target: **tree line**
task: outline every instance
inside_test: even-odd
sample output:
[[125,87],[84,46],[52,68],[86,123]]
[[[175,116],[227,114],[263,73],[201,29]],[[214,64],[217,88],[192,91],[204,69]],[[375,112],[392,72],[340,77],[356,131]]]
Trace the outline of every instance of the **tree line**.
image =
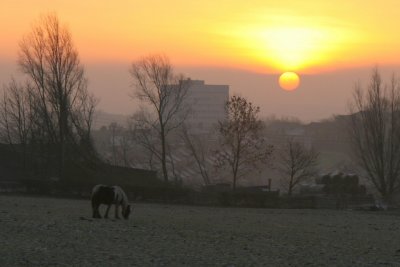
[[48,15],[40,19],[32,28],[31,32],[23,37],[19,45],[18,65],[25,78],[25,82],[18,82],[14,79],[5,86],[1,103],[0,122],[2,138],[16,150],[20,156],[23,168],[32,169],[39,173],[64,179],[72,165],[93,159],[94,152],[91,140],[91,132],[93,117],[97,100],[87,89],[87,80],[76,49],[73,44],[70,32],[60,23],[55,15]]

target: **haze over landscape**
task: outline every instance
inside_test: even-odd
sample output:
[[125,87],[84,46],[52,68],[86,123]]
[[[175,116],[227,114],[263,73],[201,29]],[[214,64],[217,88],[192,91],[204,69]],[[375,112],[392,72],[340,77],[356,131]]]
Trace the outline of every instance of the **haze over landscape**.
[[399,266],[400,207],[400,36],[398,32],[400,4],[398,0],[368,1],[362,0],[284,0],[276,1],[254,0],[168,0],[116,0],[112,1],[76,0],[0,0],[0,228],[4,230],[0,239],[0,266],[356,266]]
[[[314,121],[329,117],[333,114],[344,114],[348,112],[347,107],[355,82],[367,83],[373,66],[378,65],[385,78],[390,76],[392,72],[399,72],[400,42],[397,32],[397,12],[399,5],[397,1],[372,2],[360,1],[337,1],[330,3],[318,1],[281,1],[277,3],[267,3],[263,1],[206,1],[198,2],[174,0],[166,2],[154,1],[115,1],[111,2],[85,1],[2,1],[0,23],[0,84],[6,84],[12,75],[17,77],[18,43],[40,16],[48,12],[55,12],[63,24],[67,24],[79,53],[89,80],[89,90],[100,98],[99,109],[112,113],[129,114],[134,113],[136,104],[129,97],[131,81],[128,70],[133,60],[151,53],[163,53],[169,57],[176,70],[193,79],[205,80],[206,84],[226,84],[230,86],[230,91],[244,96],[261,107],[261,115],[293,116],[305,121]],[[286,71],[296,71],[300,76],[300,85],[296,90],[289,92],[280,89],[278,82],[279,75]]]

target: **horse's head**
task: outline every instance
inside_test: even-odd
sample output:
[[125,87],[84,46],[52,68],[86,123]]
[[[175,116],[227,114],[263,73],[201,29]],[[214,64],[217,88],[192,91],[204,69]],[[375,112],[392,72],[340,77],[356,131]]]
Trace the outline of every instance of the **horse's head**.
[[129,204],[125,207],[126,208],[122,210],[122,214],[124,218],[124,219],[128,219],[131,212],[131,206]]

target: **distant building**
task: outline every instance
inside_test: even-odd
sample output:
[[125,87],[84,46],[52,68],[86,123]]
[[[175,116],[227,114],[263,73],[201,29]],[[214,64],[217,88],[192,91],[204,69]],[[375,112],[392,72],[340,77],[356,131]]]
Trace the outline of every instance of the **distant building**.
[[211,85],[207,84],[202,80],[191,80],[191,85],[188,91],[188,100],[191,106],[191,113],[187,119],[187,124],[191,127],[192,131],[199,133],[206,133],[217,124],[219,120],[223,120],[226,118],[225,105],[229,98],[229,85]]

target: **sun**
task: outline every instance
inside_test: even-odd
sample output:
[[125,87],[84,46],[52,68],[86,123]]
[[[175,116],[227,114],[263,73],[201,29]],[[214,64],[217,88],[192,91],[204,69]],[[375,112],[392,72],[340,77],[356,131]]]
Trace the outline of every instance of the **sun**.
[[279,84],[281,88],[287,91],[292,91],[298,88],[298,87],[300,83],[300,79],[299,75],[294,72],[286,72],[282,74],[281,74],[279,78]]

